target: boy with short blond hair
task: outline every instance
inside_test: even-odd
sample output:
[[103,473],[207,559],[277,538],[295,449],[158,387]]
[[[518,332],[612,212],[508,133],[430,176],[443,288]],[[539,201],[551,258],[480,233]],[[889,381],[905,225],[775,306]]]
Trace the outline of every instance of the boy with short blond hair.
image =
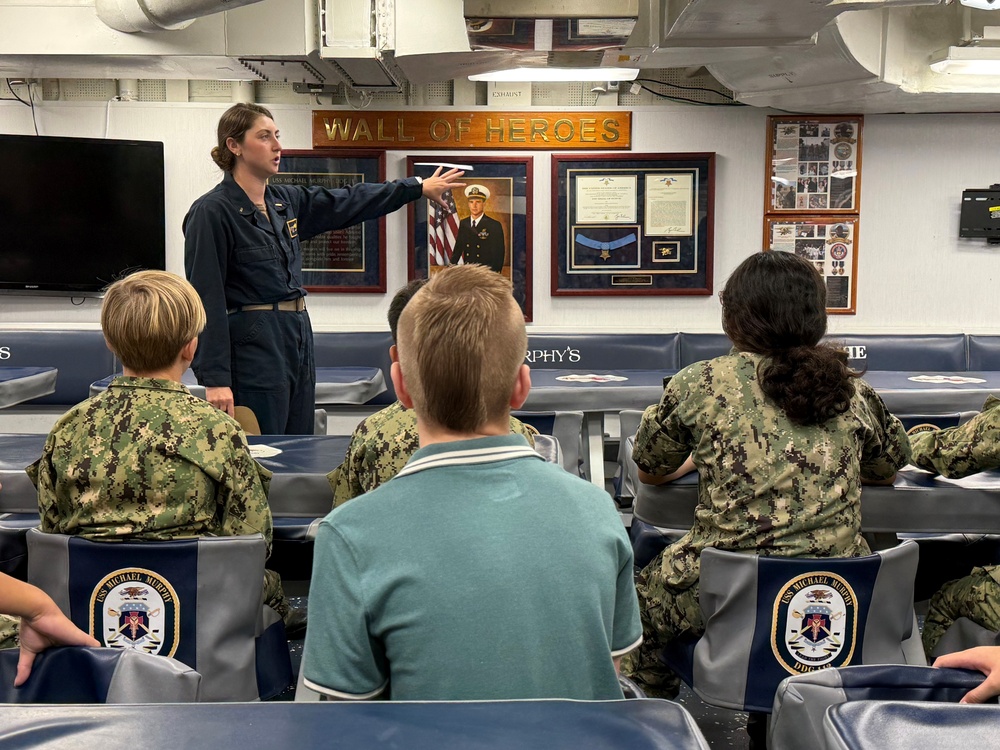
[[[416,417],[413,412],[397,401],[387,407],[367,417],[355,428],[343,462],[327,475],[334,497],[334,507],[374,489],[393,478],[419,448]],[[397,291],[390,304],[387,316],[393,343],[389,350],[392,362],[398,361],[397,347],[398,321],[406,305],[426,283],[426,279],[416,279]],[[537,432],[533,427],[511,416],[509,420],[510,431],[524,436],[533,447]]]
[[509,410],[522,405],[530,388],[523,317],[512,296],[510,281],[482,266],[450,267],[438,273],[407,303],[399,322],[398,360],[391,369],[399,401],[415,411],[421,447],[393,480],[337,508],[321,522],[316,541],[313,582],[310,594],[313,624],[306,638],[305,685],[339,699],[450,700],[533,698],[621,699],[615,661],[642,640],[628,538],[608,494],[540,458],[520,435],[510,434]]
[[[105,392],[70,409],[50,431],[41,458],[26,469],[38,489],[42,532],[78,535],[91,540],[129,539],[154,541],[189,537],[263,534],[270,552],[273,524],[267,498],[271,474],[251,457],[244,432],[234,419],[188,392],[180,378],[192,361],[205,320],[204,306],[192,286],[181,277],[162,271],[141,271],[109,286],[102,307],[101,321],[107,345],[123,363],[123,375],[116,377]],[[290,610],[277,573],[265,571],[265,601],[287,620]]]

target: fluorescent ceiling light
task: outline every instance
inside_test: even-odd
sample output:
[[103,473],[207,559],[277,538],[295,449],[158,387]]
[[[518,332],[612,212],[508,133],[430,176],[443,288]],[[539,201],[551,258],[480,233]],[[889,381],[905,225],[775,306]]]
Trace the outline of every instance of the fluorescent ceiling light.
[[949,74],[1000,75],[1000,47],[974,46],[958,47],[952,46],[934,56],[930,66],[934,72]]
[[527,67],[495,71],[469,76],[469,80],[474,81],[630,81],[637,78],[640,69],[632,68],[606,67],[590,68],[560,68],[556,67],[534,68]]

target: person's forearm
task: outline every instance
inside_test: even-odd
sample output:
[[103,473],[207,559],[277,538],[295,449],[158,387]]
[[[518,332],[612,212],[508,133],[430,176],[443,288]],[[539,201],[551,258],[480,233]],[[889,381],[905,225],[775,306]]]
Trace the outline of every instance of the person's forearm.
[[4,574],[0,573],[0,611],[9,615],[24,618],[31,619],[44,612],[50,602],[49,597],[39,589],[29,584]]
[[661,485],[675,480],[695,470],[696,468],[691,456],[688,456],[682,464],[674,471],[663,476],[653,475],[639,469],[639,478],[642,483],[652,485]]

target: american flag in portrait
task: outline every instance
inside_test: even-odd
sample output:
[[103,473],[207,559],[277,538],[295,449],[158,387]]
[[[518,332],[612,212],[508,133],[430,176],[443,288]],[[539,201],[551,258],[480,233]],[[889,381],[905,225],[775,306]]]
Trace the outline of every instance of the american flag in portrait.
[[428,247],[430,265],[444,266],[449,265],[451,254],[454,248],[459,225],[456,206],[451,189],[441,195],[446,207],[428,199]]

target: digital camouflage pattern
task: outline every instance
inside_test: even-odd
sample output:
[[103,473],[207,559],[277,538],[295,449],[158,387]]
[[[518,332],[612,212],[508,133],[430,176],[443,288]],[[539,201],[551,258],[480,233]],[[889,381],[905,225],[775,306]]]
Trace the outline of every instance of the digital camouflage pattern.
[[961,617],[966,617],[987,630],[1000,631],[1000,567],[996,566],[976,567],[969,576],[947,583],[931,598],[928,612],[921,635],[925,652],[930,658],[938,642],[955,620]]
[[[929,429],[919,426],[911,430],[912,464],[926,470],[950,478],[961,478],[986,470],[1000,468],[1000,399],[990,395],[984,404],[982,412],[964,424],[944,429]],[[930,655],[939,640],[957,618],[965,617],[989,630],[1000,631],[1000,566],[987,566],[974,569],[969,576],[947,583],[932,597],[922,635],[925,652]]]
[[949,478],[960,478],[986,470],[1000,468],[1000,399],[990,395],[984,404],[982,412],[964,424],[945,429],[923,429],[919,426],[911,430],[910,439],[913,465]]
[[[370,491],[393,478],[402,468],[419,447],[415,412],[405,409],[399,401],[369,416],[358,425],[353,434],[343,463],[328,474],[327,478],[333,490],[335,508],[353,498]],[[536,429],[511,416],[510,421],[511,432],[523,435],[533,448]]]
[[756,369],[762,355],[738,352],[689,366],[668,381],[659,404],[645,410],[632,455],[641,470],[656,477],[671,474],[690,456],[699,472],[699,500],[691,530],[657,557],[641,574],[637,585],[644,626],[644,645],[624,661],[624,668],[656,693],[673,679],[658,661],[658,647],[685,631],[702,632],[697,591],[701,551],[707,547],[793,557],[843,557],[869,554],[860,529],[861,480],[887,480],[909,461],[909,443],[904,429],[867,382],[855,380],[855,393],[848,411],[820,425],[796,426],[764,394],[757,383]]
[[208,403],[191,395],[183,385],[167,380],[118,377],[105,392],[74,407],[61,418],[49,434],[41,458],[26,469],[38,491],[42,532],[77,535],[94,540],[128,538],[139,540],[163,540],[204,535],[220,536],[262,533],[271,552],[272,521],[267,499],[271,473],[256,463],[249,452],[244,433],[236,421]]
[[[41,458],[26,469],[37,489],[42,532],[76,535],[93,540],[122,539],[155,541],[189,537],[263,534],[270,555],[272,536],[272,519],[267,497],[272,473],[253,460],[240,425],[222,411],[191,395],[183,385],[167,379],[116,377],[105,392],[74,407],[57,422],[47,438]],[[278,575],[268,570],[265,576],[265,601],[284,616],[289,608]]]

